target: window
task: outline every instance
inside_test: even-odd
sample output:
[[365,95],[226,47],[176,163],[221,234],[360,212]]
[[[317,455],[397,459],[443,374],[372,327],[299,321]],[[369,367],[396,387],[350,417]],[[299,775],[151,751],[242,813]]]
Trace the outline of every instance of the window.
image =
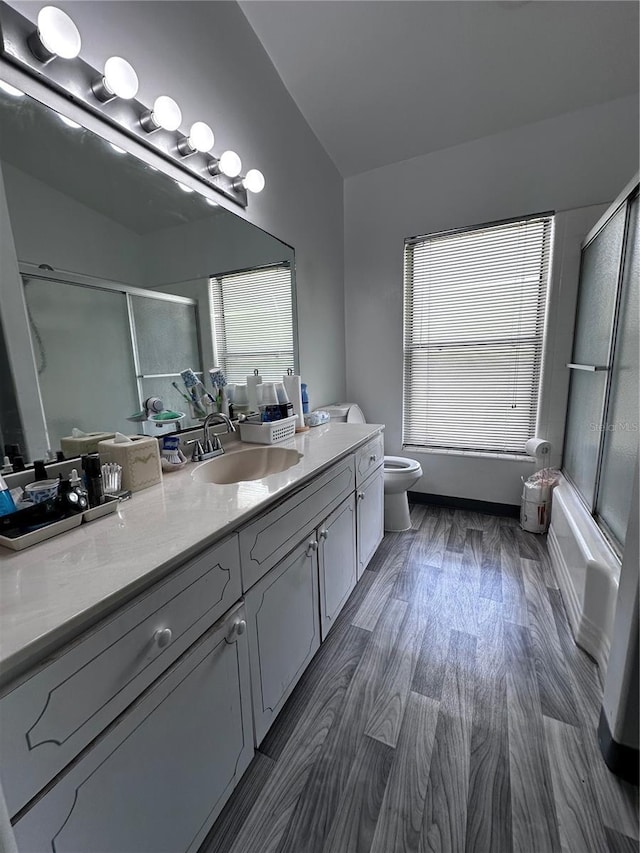
[[535,434],[553,223],[552,215],[539,215],[524,219],[405,240],[404,265],[404,421],[403,444],[409,446],[523,454],[526,440]]
[[228,382],[245,382],[247,375],[258,369],[264,379],[279,381],[289,368],[294,368],[294,346],[292,280],[290,263],[284,263],[210,277],[209,284],[211,317],[217,366],[221,367]]

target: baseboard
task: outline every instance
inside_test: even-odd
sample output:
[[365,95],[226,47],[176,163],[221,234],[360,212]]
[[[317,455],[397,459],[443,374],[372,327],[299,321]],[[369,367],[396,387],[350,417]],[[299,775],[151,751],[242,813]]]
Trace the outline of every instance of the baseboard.
[[598,738],[601,751],[606,764],[610,771],[632,785],[639,786],[639,769],[640,753],[638,749],[619,743],[613,739],[604,710],[601,709],[598,731]]
[[420,503],[483,513],[500,516],[518,518],[520,517],[520,507],[516,505],[505,504],[471,499],[408,491],[408,498],[410,503]]

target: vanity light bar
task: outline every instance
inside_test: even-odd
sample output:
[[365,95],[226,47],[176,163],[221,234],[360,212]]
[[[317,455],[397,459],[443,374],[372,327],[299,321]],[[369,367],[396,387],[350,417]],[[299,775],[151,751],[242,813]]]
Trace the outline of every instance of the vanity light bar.
[[167,95],[157,96],[151,109],[136,100],[139,84],[135,68],[125,59],[116,55],[108,58],[101,73],[79,57],[82,42],[79,30],[69,15],[54,6],[44,6],[38,13],[36,26],[14,9],[0,0],[0,54],[55,90],[82,105],[122,132],[133,137],[156,153],[187,170],[189,174],[243,207],[247,207],[247,192],[261,192],[265,184],[264,176],[258,169],[250,169],[243,177],[241,159],[235,151],[226,150],[218,158],[210,154],[215,140],[213,130],[203,120],[192,123],[187,134],[181,133],[182,112],[175,100]]

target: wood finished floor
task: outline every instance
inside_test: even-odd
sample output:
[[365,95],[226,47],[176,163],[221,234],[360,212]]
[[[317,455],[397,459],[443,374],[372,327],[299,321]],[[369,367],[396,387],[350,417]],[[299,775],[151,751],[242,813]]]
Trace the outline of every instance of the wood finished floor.
[[610,774],[601,758],[595,735],[602,695],[596,664],[575,645],[542,537],[522,532],[516,520],[441,508],[413,506],[411,531],[387,535],[324,644],[309,666],[202,847],[200,853],[502,853],[614,853],[638,850],[638,791]]

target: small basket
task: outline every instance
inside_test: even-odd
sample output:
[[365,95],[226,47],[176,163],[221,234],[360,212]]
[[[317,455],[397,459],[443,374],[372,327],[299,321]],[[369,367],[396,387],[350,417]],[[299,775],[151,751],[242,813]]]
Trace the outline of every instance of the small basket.
[[275,421],[269,422],[252,422],[249,420],[239,423],[241,439],[243,442],[264,444],[274,444],[285,440],[295,435],[297,416],[295,415],[290,417]]

